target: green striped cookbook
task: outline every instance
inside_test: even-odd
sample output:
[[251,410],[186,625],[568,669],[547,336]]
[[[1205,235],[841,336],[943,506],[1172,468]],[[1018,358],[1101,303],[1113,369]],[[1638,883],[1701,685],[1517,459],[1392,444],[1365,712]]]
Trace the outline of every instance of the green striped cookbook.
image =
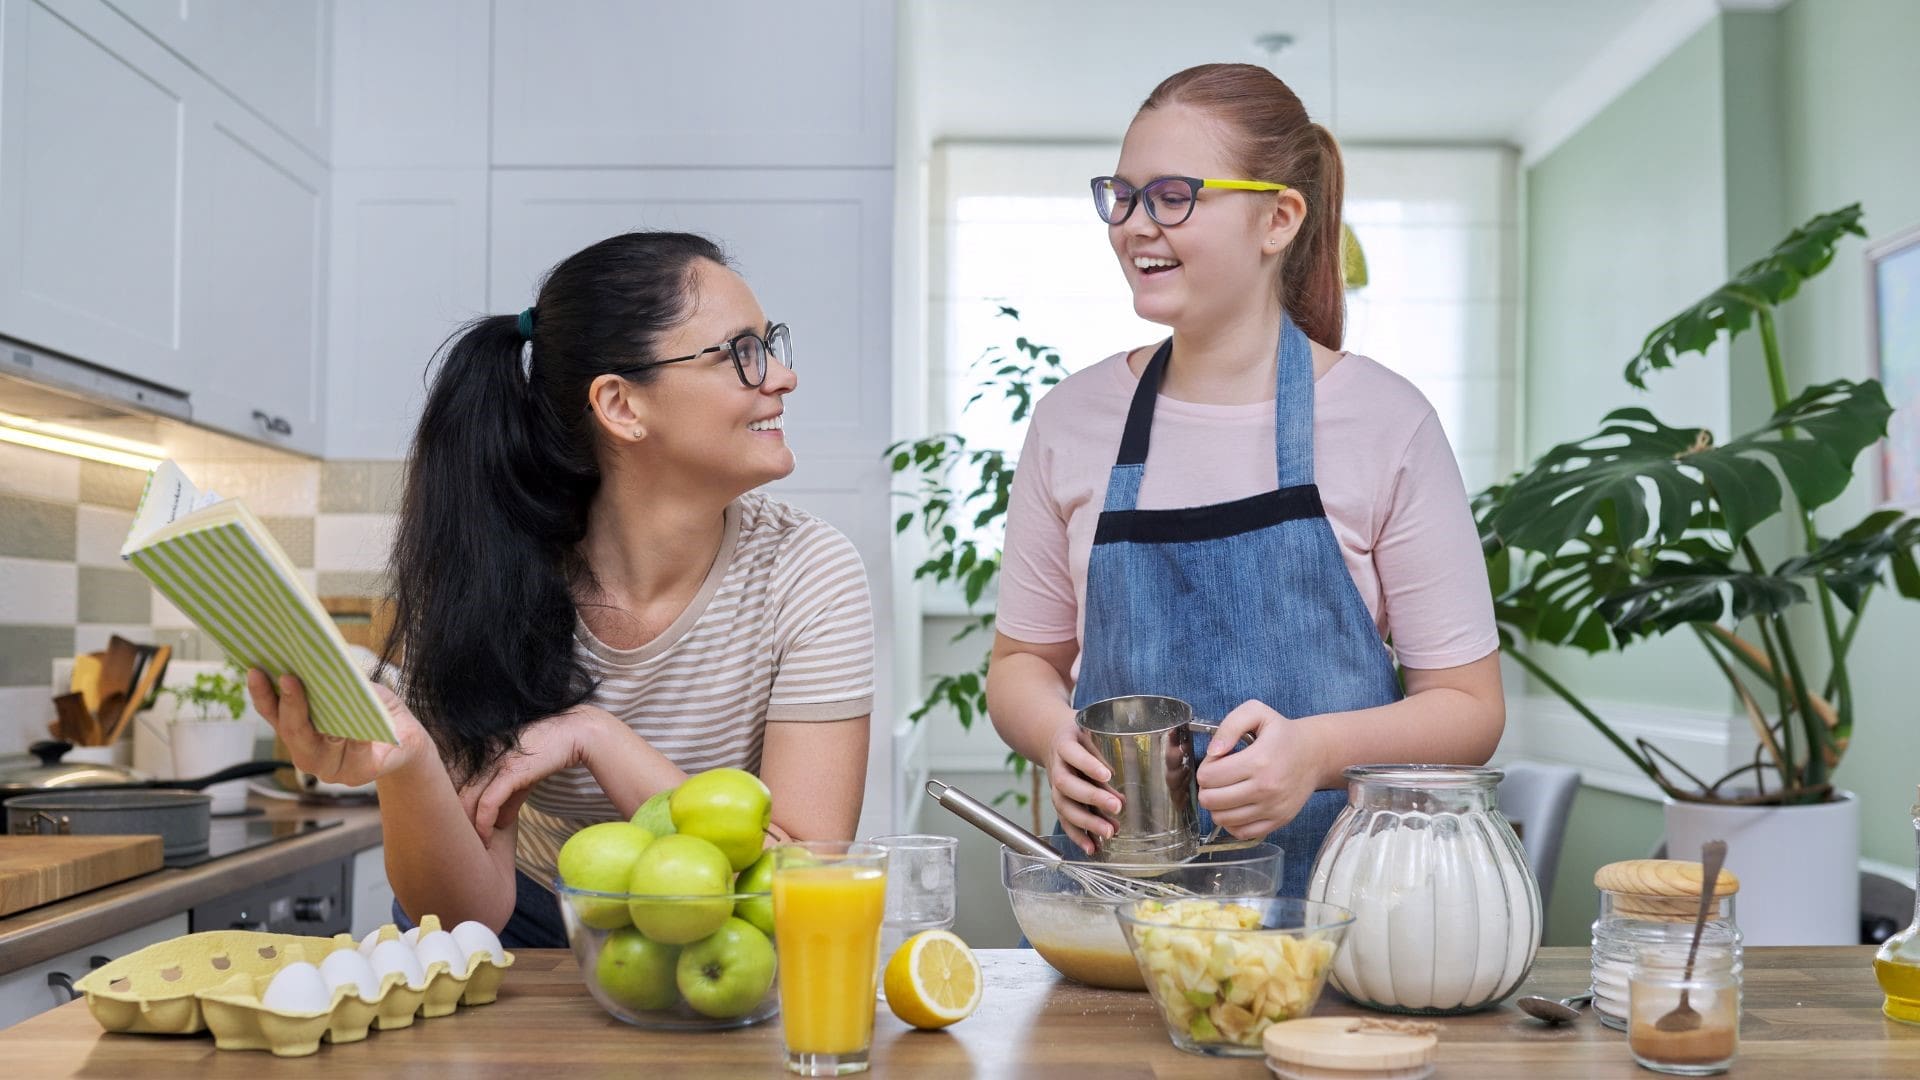
[[121,555],[150,580],[154,587],[224,649],[227,658],[246,667],[261,667],[275,678],[290,672],[299,678],[309,698],[312,723],[321,732],[359,741],[397,742],[381,701],[351,659],[337,627],[303,583],[294,565],[262,523],[239,501],[201,493],[171,459],[152,472]]

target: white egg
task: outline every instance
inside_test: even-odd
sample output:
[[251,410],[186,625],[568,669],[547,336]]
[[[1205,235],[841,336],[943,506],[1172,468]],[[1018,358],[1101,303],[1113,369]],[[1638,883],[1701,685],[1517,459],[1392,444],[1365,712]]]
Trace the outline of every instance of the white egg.
[[505,951],[497,935],[486,925],[470,919],[458,925],[450,932],[467,956],[479,953],[486,954],[495,964],[502,965],[506,963]]
[[419,937],[414,946],[414,950],[423,970],[430,969],[435,962],[444,963],[447,969],[456,977],[465,977],[467,973],[465,955],[453,935],[443,930],[435,930]]
[[379,927],[369,932],[360,942],[357,949],[358,953],[364,957],[370,957],[375,948],[379,944],[383,927]]
[[421,932],[419,926],[415,926],[405,931],[399,936],[410,948],[416,944]]
[[330,991],[337,991],[343,986],[351,985],[362,1000],[372,1002],[379,1000],[381,993],[381,979],[367,959],[356,950],[342,948],[328,955],[321,964],[319,969]]
[[326,1012],[332,1007],[332,994],[319,968],[305,961],[296,961],[285,966],[273,977],[262,999],[262,1004],[270,1011],[286,1013],[309,1014]]
[[423,989],[426,982],[425,973],[416,954],[405,942],[395,940],[382,942],[376,947],[370,959],[370,964],[377,975],[384,976],[391,972],[400,972],[410,989]]

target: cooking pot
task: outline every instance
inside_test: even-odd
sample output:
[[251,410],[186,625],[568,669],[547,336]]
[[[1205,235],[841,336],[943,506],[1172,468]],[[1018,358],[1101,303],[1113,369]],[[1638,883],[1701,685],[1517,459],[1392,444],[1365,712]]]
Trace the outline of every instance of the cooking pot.
[[137,771],[110,764],[64,763],[59,760],[72,746],[64,741],[40,741],[29,748],[40,764],[0,772],[0,801],[5,803],[8,833],[31,835],[161,835],[165,859],[204,852],[209,842],[211,797],[197,792],[208,785],[268,773],[286,763],[273,761],[241,763],[203,777],[181,780],[154,780]]
[[57,791],[153,789],[175,789],[198,791],[212,784],[268,774],[289,764],[282,761],[260,761],[240,763],[199,778],[159,780],[133,769],[106,763],[66,763],[60,759],[73,745],[60,740],[44,740],[30,745],[29,750],[39,760],[37,764],[11,769],[0,769],[0,803],[22,795]]

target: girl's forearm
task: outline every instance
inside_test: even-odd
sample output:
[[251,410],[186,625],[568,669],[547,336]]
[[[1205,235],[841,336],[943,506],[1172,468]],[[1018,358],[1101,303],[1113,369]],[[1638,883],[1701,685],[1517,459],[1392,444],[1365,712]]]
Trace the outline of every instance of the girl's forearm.
[[587,766],[602,791],[622,816],[630,818],[649,797],[678,785],[688,776],[641,736],[613,715],[596,709],[597,718],[586,748]]
[[1074,718],[1070,688],[1055,667],[1039,656],[1020,652],[1007,652],[992,659],[987,686],[988,709],[991,721],[1004,742],[1029,761],[1044,768],[1048,763],[1049,749],[1057,732]]
[[1307,726],[1303,732],[1320,751],[1313,765],[1318,789],[1345,787],[1344,770],[1350,766],[1375,763],[1484,764],[1498,746],[1504,726],[1504,702],[1497,698],[1490,700],[1451,687],[1436,687],[1416,692],[1398,702],[1374,708],[1300,718],[1291,722]]

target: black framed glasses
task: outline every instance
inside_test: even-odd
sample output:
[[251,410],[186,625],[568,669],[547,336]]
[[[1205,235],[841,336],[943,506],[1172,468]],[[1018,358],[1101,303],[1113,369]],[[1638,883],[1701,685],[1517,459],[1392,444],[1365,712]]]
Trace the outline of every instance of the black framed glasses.
[[1190,217],[1199,191],[1203,188],[1258,192],[1287,190],[1288,185],[1275,182],[1169,176],[1156,178],[1137,189],[1113,175],[1092,178],[1091,185],[1097,214],[1109,225],[1120,225],[1129,219],[1137,204],[1144,202],[1148,216],[1162,227],[1178,226]]
[[621,369],[612,373],[622,375],[657,366],[694,360],[716,352],[724,352],[730,356],[739,379],[748,388],[757,388],[764,383],[768,370],[769,356],[791,370],[794,364],[789,326],[783,323],[772,325],[764,336],[751,331],[744,332],[721,344],[684,356],[653,361]]

